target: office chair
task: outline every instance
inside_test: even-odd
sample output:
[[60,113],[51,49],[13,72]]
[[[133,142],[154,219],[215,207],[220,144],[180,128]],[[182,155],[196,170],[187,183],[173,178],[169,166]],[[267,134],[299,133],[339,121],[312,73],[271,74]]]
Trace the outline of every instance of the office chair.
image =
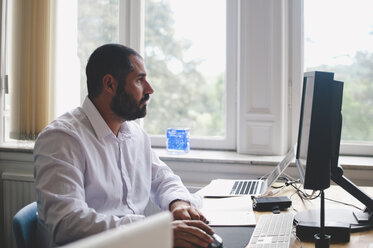
[[36,239],[37,217],[37,206],[36,202],[33,202],[19,210],[13,218],[13,230],[15,237],[17,248],[32,248],[36,247]]

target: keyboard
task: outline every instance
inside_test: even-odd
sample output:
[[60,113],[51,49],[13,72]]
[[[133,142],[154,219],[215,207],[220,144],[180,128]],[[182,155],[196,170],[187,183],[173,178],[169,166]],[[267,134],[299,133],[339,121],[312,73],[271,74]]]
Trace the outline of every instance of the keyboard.
[[230,193],[232,195],[248,195],[246,194],[253,195],[257,190],[258,186],[260,183],[260,181],[250,180],[251,181],[245,180],[241,180],[243,181],[235,181]]
[[268,214],[260,216],[250,240],[249,244],[245,248],[257,248],[262,247],[275,248],[288,248],[290,245],[290,240],[292,231],[294,214],[290,213],[281,213],[279,214]]

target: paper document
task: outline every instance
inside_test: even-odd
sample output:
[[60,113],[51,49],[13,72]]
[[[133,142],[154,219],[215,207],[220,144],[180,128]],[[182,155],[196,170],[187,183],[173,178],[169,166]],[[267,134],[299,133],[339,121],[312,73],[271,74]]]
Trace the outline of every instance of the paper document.
[[243,197],[215,198],[203,198],[203,207],[201,211],[209,221],[211,226],[253,226],[256,224],[255,215],[253,211],[252,205],[252,201],[251,197],[247,196],[241,196]]

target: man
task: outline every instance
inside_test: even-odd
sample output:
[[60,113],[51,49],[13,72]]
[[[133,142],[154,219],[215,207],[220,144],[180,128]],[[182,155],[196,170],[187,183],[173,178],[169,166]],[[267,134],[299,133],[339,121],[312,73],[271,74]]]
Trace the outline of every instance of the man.
[[164,210],[170,210],[174,217],[174,247],[207,247],[212,241],[213,230],[203,222],[207,220],[197,209],[201,204],[201,199],[189,193],[180,180],[157,156],[152,150],[149,137],[133,120],[144,117],[149,95],[155,92],[147,80],[143,58],[134,50],[118,44],[107,44],[96,49],[90,57],[86,68],[88,92],[88,96],[81,107],[63,115],[46,127],[39,135],[34,149],[35,173],[38,209],[38,235],[39,247],[51,247],[68,243],[90,235],[144,218],[144,210],[148,202],[149,198]]

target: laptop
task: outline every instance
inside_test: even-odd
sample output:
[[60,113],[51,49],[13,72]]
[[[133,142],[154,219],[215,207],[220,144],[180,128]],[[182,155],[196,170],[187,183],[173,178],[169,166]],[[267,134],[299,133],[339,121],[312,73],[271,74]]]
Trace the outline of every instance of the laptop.
[[264,196],[268,190],[283,172],[287,167],[293,159],[295,154],[293,146],[283,159],[271,172],[266,179],[248,180],[242,180],[220,179],[212,180],[210,184],[205,187],[198,192],[201,196],[214,198],[215,197],[224,197],[239,196],[248,195],[257,197],[260,196]]
[[141,221],[136,222],[96,234],[64,246],[64,248],[120,248],[124,247],[129,248],[147,248],[151,247],[156,248],[172,248],[173,241],[172,226],[172,215],[168,212],[162,212],[155,215],[148,217]]

